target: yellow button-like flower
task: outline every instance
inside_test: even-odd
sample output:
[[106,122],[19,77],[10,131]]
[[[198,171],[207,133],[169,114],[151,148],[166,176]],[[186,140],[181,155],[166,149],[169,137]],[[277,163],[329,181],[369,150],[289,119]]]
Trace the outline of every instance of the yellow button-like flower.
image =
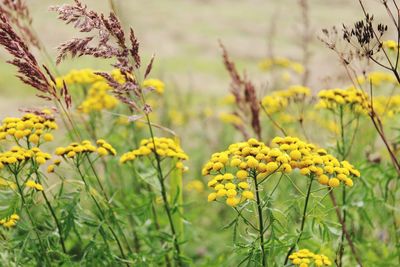
[[216,200],[217,196],[217,194],[215,193],[210,193],[208,196],[208,202],[210,202]]
[[340,183],[339,179],[335,178],[331,178],[330,180],[329,178],[329,183],[328,183],[330,187],[338,187]]
[[237,178],[240,179],[245,179],[249,177],[249,175],[247,171],[243,170],[239,170],[236,174]]
[[226,199],[226,203],[230,206],[234,207],[238,205],[240,201],[238,198],[234,197],[229,197]]

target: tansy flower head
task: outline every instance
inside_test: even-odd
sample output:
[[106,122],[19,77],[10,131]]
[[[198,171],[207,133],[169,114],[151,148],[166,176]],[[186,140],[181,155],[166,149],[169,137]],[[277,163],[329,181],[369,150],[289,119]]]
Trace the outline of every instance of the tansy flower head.
[[268,71],[274,68],[290,69],[299,74],[304,72],[304,67],[299,63],[286,58],[278,57],[276,58],[266,59],[262,61],[259,63],[259,67],[261,70]]
[[188,182],[185,187],[186,190],[192,192],[190,191],[194,191],[200,193],[204,191],[204,183],[199,180],[192,180]]
[[340,161],[332,155],[328,154],[325,150],[317,148],[316,146],[300,140],[299,138],[287,136],[288,137],[277,137],[272,140],[272,145],[278,145],[281,150],[285,151],[289,154],[290,158],[289,164],[292,169],[298,169],[302,175],[312,175],[316,177],[318,182],[323,185],[327,185],[331,187],[338,187],[341,182],[350,187],[353,186],[353,177],[360,177],[360,172],[352,165],[347,161]]
[[[112,89],[111,88],[104,77],[97,75],[95,70],[89,69],[83,69],[79,70],[73,70],[67,74],[63,76],[56,79],[57,87],[61,88],[64,81],[68,86],[75,85],[83,86],[87,92],[86,97],[83,102],[79,105],[78,110],[83,113],[89,113],[104,110],[110,110],[115,108],[118,104],[118,100],[108,92]],[[116,82],[121,84],[125,82],[125,78],[117,68],[109,73]]]
[[50,131],[58,128],[58,127],[54,120],[54,116],[44,114],[42,111],[41,115],[37,115],[32,113],[28,113],[19,118],[14,118],[10,117],[3,119],[3,120],[0,126],[0,140],[8,138],[18,140],[22,139],[26,139],[30,143],[37,146],[42,141],[48,142],[53,140],[53,136],[48,132]]
[[42,185],[32,180],[28,180],[25,184],[27,187],[38,190],[38,191],[42,191],[44,190]]
[[[178,160],[187,160],[188,158],[187,154],[184,152],[177,142],[170,138],[166,138],[162,137],[161,138],[155,137],[154,140],[150,138],[151,139],[145,139],[141,140],[139,148],[126,153],[122,155],[120,159],[120,163],[124,163],[136,159],[137,157],[150,156],[154,155],[154,151],[160,158],[174,158]],[[178,168],[183,167],[179,163],[177,166]]]
[[383,117],[392,117],[399,113],[400,113],[400,95],[393,95],[391,96],[376,96],[373,98],[373,102],[374,112],[380,116]]
[[1,219],[0,221],[0,225],[2,225],[4,227],[9,229],[10,228],[14,227],[19,220],[20,219],[19,215],[15,214],[13,214],[9,216],[11,217]]
[[151,88],[155,90],[158,94],[162,94],[164,93],[165,85],[161,80],[157,79],[147,79],[143,81],[142,87],[145,88]]
[[17,164],[18,166],[22,165],[18,163],[22,163],[30,159],[33,159],[38,164],[43,164],[52,157],[51,156],[51,155],[47,153],[42,152],[39,148],[35,147],[29,150],[21,147],[15,146],[8,151],[0,153],[0,168],[4,166],[5,165],[12,165]]
[[96,141],[96,143],[98,146],[98,147],[97,151],[99,155],[104,156],[109,154],[107,153],[109,153],[115,156],[117,153],[116,151],[109,143],[102,139],[100,139]]
[[321,90],[318,94],[319,101],[315,108],[328,109],[335,112],[338,108],[342,108],[348,110],[361,114],[366,114],[369,109],[370,103],[368,95],[362,91],[351,87],[352,88],[344,89],[337,88],[335,89]]
[[375,87],[381,86],[383,84],[391,84],[397,86],[397,81],[394,75],[390,72],[385,72],[373,71],[375,72],[370,72],[365,75],[357,77],[357,83],[361,84],[361,85],[365,84],[369,86],[370,82]]
[[243,122],[241,118],[237,115],[230,113],[220,113],[219,118],[222,122],[229,124],[234,124],[232,125],[238,126],[243,125]]
[[302,249],[298,251],[293,253],[289,256],[289,258],[294,265],[302,267],[307,267],[311,265],[309,264],[315,264],[313,265],[319,267],[322,266],[331,266],[332,264],[328,257],[322,254],[315,254],[311,252],[307,249]]
[[110,95],[108,91],[112,88],[104,81],[94,83],[89,89],[85,100],[81,104],[78,108],[78,110],[84,113],[89,113],[97,111],[107,110],[111,110],[115,108],[118,104],[118,100],[114,96]]
[[269,95],[265,96],[262,100],[262,105],[265,109],[268,114],[273,114],[283,110],[292,102],[298,102],[303,101],[306,97],[311,95],[311,90],[307,87],[302,86],[298,85],[294,85],[287,88],[289,89],[276,91]]
[[244,201],[254,199],[254,194],[252,190],[252,186],[254,179],[261,180],[276,172],[286,172],[291,170],[289,163],[290,157],[283,151],[279,149],[272,149],[256,139],[250,139],[246,142],[235,143],[229,146],[228,150],[216,153],[212,155],[210,160],[205,164],[202,170],[202,174],[206,176],[211,174],[211,178],[207,185],[215,191],[208,196],[208,201],[213,201],[219,198],[223,198],[229,206],[235,206]]
[[231,93],[222,98],[219,102],[219,104],[224,105],[232,105],[236,103],[236,99],[234,95]]
[[396,51],[398,50],[400,46],[399,45],[396,41],[392,40],[387,40],[382,42],[382,46],[390,50]]
[[[80,143],[78,143],[74,142],[69,145],[66,147],[60,147],[56,148],[55,153],[56,155],[61,156],[65,158],[74,158],[89,154],[96,153],[100,156],[105,156],[109,154],[113,155],[117,154],[115,149],[108,143],[104,140],[100,138],[97,142],[97,147],[93,145],[90,141],[86,140],[85,140]],[[55,164],[57,165],[60,163],[55,161],[54,165]]]

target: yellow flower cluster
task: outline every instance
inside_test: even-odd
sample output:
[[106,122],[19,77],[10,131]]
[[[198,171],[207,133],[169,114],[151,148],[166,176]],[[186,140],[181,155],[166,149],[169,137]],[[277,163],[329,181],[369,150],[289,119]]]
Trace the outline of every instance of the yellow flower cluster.
[[25,138],[31,143],[36,145],[40,144],[41,139],[44,141],[53,141],[53,136],[48,132],[52,130],[57,129],[57,125],[53,119],[49,117],[44,117],[29,113],[20,118],[16,118],[10,117],[3,119],[2,123],[0,127],[0,140],[6,139],[8,137],[14,138],[18,140]]
[[143,81],[142,86],[144,88],[151,88],[155,90],[159,95],[163,94],[165,89],[165,85],[161,80],[157,79],[147,79]]
[[[175,158],[179,160],[187,160],[188,156],[181,148],[177,142],[170,138],[166,138],[162,137],[161,138],[155,137],[154,140],[150,138],[141,140],[139,148],[126,153],[122,155],[120,159],[120,163],[125,163],[125,162],[134,160],[138,157],[143,156],[148,156],[155,152],[156,152],[158,156],[162,158],[167,157]],[[177,167],[184,167],[180,164],[177,164]]]
[[88,93],[85,100],[82,102],[78,108],[78,110],[84,113],[88,113],[93,112],[104,110],[111,110],[115,108],[118,104],[118,100],[113,96],[107,93],[110,89],[109,85],[103,81],[100,81],[95,83],[89,88]]
[[352,165],[347,161],[340,161],[332,155],[328,154],[324,149],[318,149],[315,145],[306,143],[295,137],[275,137],[272,141],[272,143],[278,145],[280,150],[285,151],[290,157],[290,161],[289,163],[292,169],[299,169],[302,175],[312,175],[317,177],[319,183],[323,185],[327,185],[331,187],[338,187],[341,182],[350,187],[353,186],[353,182],[352,177],[360,177],[360,172]]
[[224,105],[232,105],[236,103],[236,99],[234,95],[233,94],[229,94],[223,97],[223,98],[219,100],[219,104]]
[[290,69],[294,71],[295,72],[300,74],[304,72],[304,67],[299,63],[286,58],[269,58],[271,59],[266,59],[260,62],[258,67],[262,70],[267,71],[274,68],[279,68]]
[[389,97],[385,96],[378,96],[373,98],[374,111],[379,115],[382,116],[392,117],[397,114],[400,113],[400,95],[394,95]]
[[311,95],[311,90],[307,87],[302,86],[298,85],[294,85],[287,88],[289,89],[276,91],[269,95],[265,96],[262,100],[262,105],[266,110],[268,114],[273,114],[277,112],[281,111],[287,107],[291,101],[296,102],[303,101],[306,97]]
[[333,156],[329,154],[323,149],[317,149],[315,145],[306,143],[295,137],[275,137],[272,141],[272,146],[278,147],[269,147],[263,143],[252,138],[245,142],[236,143],[229,146],[228,150],[222,152],[214,153],[211,158],[204,166],[202,170],[202,176],[212,175],[207,185],[216,191],[208,195],[208,201],[213,201],[219,198],[226,198],[226,203],[231,206],[235,206],[242,202],[254,197],[251,184],[253,180],[262,180],[276,172],[287,173],[291,173],[293,169],[298,169],[302,175],[316,177],[320,184],[332,187],[338,187],[341,182],[348,186],[353,186],[353,181],[351,178],[360,176],[360,172],[356,169],[349,162],[345,161],[340,162]]
[[[78,108],[78,110],[84,113],[88,113],[96,111],[100,111],[104,109],[110,110],[116,107],[118,100],[113,96],[108,93],[111,88],[103,77],[95,74],[95,71],[91,69],[82,69],[80,70],[73,70],[65,76],[60,77],[56,79],[57,87],[61,89],[63,80],[64,80],[67,85],[78,85],[89,86],[88,91],[85,99]],[[119,83],[123,83],[126,79],[124,77],[118,69],[110,71],[110,75]]]
[[51,155],[47,153],[42,152],[39,148],[36,147],[29,150],[21,147],[15,146],[8,151],[0,153],[0,168],[4,167],[4,165],[9,165],[18,164],[18,166],[30,159],[34,159],[36,163],[40,165],[46,163],[46,161],[50,159]]
[[89,85],[94,83],[100,81],[104,80],[104,78],[94,73],[95,71],[91,69],[82,69],[78,70],[72,70],[67,74],[61,77],[56,78],[56,84],[59,89],[63,86],[63,82],[64,80],[67,85],[72,85],[76,84],[83,85]]
[[357,77],[357,82],[360,84],[366,84],[369,86],[370,81],[374,86],[379,86],[386,83],[391,84],[397,85],[397,81],[393,74],[388,72],[381,72],[375,71],[377,72],[372,72],[368,73],[366,76],[361,76]]
[[47,169],[48,174],[49,173],[53,173],[55,171],[55,167],[60,165],[61,161],[60,159],[55,159],[52,164],[49,165]]
[[398,50],[399,46],[400,47],[398,43],[396,41],[392,40],[387,40],[383,42],[382,41],[382,46],[390,50],[394,50],[394,51]]
[[9,218],[1,219],[0,221],[0,225],[1,225],[6,228],[11,228],[15,226],[16,224],[20,219],[19,215],[15,214],[12,214]]
[[302,249],[298,251],[293,253],[289,256],[289,258],[294,265],[301,267],[307,267],[311,264],[314,263],[314,265],[319,267],[322,266],[331,266],[332,264],[328,257],[322,254],[315,254],[311,252],[307,249]]
[[204,184],[199,180],[193,180],[188,182],[185,188],[188,191],[195,191],[199,193],[203,192],[204,190]]
[[27,187],[38,190],[39,191],[43,191],[44,189],[42,185],[32,180],[28,180],[25,184]]
[[316,108],[328,109],[334,111],[335,111],[340,107],[349,109],[357,113],[364,114],[366,113],[369,107],[369,98],[367,94],[360,90],[355,89],[351,87],[347,89],[342,89],[338,88],[334,89],[321,90],[318,94],[319,101],[316,105]]
[[[80,143],[75,142],[70,144],[66,147],[60,147],[56,148],[55,154],[62,157],[67,158],[76,158],[82,155],[88,155],[86,154],[96,153],[100,156],[105,156],[111,154],[115,156],[117,151],[108,143],[104,139],[100,139],[96,141],[97,147],[93,145],[89,140],[85,140]],[[49,170],[48,168],[48,173],[53,171],[54,167]]]
[[220,113],[219,118],[222,122],[229,124],[231,124],[239,126],[243,124],[243,123],[242,119],[238,116],[234,114],[230,113]]
[[255,198],[251,189],[252,179],[264,179],[269,175],[276,172],[291,172],[290,159],[289,155],[276,148],[272,149],[267,146],[263,143],[252,138],[245,142],[236,143],[229,146],[228,150],[213,154],[208,162],[204,166],[202,170],[202,176],[213,175],[207,185],[216,191],[208,195],[208,201],[213,201],[219,198],[226,198],[226,203],[231,206],[235,206],[244,201]]

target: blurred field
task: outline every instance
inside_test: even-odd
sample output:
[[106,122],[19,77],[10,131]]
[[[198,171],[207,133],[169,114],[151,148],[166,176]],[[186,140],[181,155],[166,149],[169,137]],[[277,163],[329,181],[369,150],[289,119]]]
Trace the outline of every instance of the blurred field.
[[[220,95],[227,94],[227,75],[222,65],[218,40],[223,42],[241,68],[245,68],[250,76],[260,76],[259,82],[264,82],[257,69],[257,62],[268,54],[267,43],[273,37],[274,56],[285,56],[295,60],[301,60],[301,51],[299,47],[299,33],[302,29],[301,12],[297,2],[292,0],[274,1],[251,0],[247,1],[213,0],[174,0],[166,1],[144,0],[128,1],[117,0],[117,7],[125,25],[133,27],[141,43],[142,54],[148,59],[153,53],[157,56],[153,75],[163,79],[170,84],[179,84],[180,90],[195,90]],[[357,1],[343,0],[328,1],[320,0],[311,0],[310,5],[310,21],[313,34],[310,85],[313,90],[319,91],[321,86],[340,86],[334,78],[343,74],[334,54],[330,52],[317,38],[323,28],[338,24],[338,22],[350,23],[361,16]],[[48,0],[31,0],[30,5],[35,28],[52,57],[57,54],[56,48],[60,43],[73,37],[71,29],[56,19],[56,15],[48,11],[48,6],[61,3],[60,1]],[[2,51],[0,55],[0,99],[1,103],[0,110],[3,114],[12,107],[29,105],[36,101],[32,96],[33,90],[23,86],[14,76],[14,70],[4,63],[6,57]],[[78,60],[64,62],[59,67],[60,73],[64,73],[70,69],[88,67],[97,68],[108,68],[107,62],[83,58]],[[103,11],[109,11],[108,1],[99,1],[89,0],[84,3]],[[269,36],[271,24],[275,24],[275,36]],[[374,10],[375,15],[384,14],[380,8]],[[377,4],[371,1],[372,6]]]

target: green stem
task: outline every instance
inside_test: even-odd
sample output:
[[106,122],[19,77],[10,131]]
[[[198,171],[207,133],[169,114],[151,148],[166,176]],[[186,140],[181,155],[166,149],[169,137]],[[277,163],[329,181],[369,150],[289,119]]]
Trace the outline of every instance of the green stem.
[[183,213],[183,192],[182,187],[183,189],[182,178],[182,170],[176,167],[178,160],[174,160],[173,163],[172,170],[170,174],[170,199],[174,201],[174,204],[176,211],[172,216],[174,223],[176,227],[178,239],[181,242],[184,238],[184,225],[182,217]]
[[393,221],[393,226],[394,234],[395,244],[397,251],[399,263],[400,263],[400,242],[398,234],[398,227],[396,219],[396,215],[394,210],[393,209],[391,213]]
[[283,127],[279,125],[267,111],[265,107],[264,107],[261,102],[260,105],[262,109],[272,123],[273,123],[275,127],[279,129],[284,136],[287,136],[287,132],[283,129]]
[[304,231],[305,222],[306,222],[307,209],[309,201],[309,198],[311,194],[311,189],[314,178],[315,177],[311,176],[307,192],[304,206],[303,211],[302,219],[298,237],[297,237],[296,241],[291,247],[286,256],[285,260],[284,265],[286,265],[288,261],[290,255],[293,251],[299,242],[301,238]]
[[332,190],[329,192],[330,197],[336,212],[339,222],[342,226],[342,231],[343,231],[348,244],[349,244],[351,251],[357,262],[360,267],[363,267],[363,265],[359,256],[356,250],[355,246],[347,229],[346,223],[343,220],[342,215],[340,211],[340,209],[337,203],[336,198]]
[[341,136],[341,148],[339,152],[342,158],[341,160],[344,160],[344,158],[343,158],[346,153],[345,139],[344,130],[344,113],[343,108],[344,107],[340,106],[340,111],[339,109],[340,114],[340,118]]
[[111,214],[113,217],[117,226],[118,230],[122,236],[127,246],[129,252],[132,253],[132,250],[126,237],[126,236],[123,231],[121,226],[120,225],[113,209],[110,202],[107,194],[93,165],[93,163],[88,155],[86,153],[86,156],[92,171],[100,188],[104,198],[105,198],[106,202],[108,207],[111,212]]
[[39,242],[40,247],[42,251],[42,255],[43,255],[47,264],[47,266],[51,266],[50,262],[47,256],[47,253],[45,249],[39,233],[37,229],[37,226],[32,216],[28,207],[24,196],[23,191],[20,184],[18,180],[17,173],[13,172],[14,177],[18,188],[19,194],[20,194],[23,206],[25,209],[31,223],[34,229],[34,231],[36,235]]
[[[151,196],[151,209],[154,222],[155,228],[157,232],[160,232],[160,225],[159,225],[157,213],[154,205],[153,198],[155,197]],[[167,267],[171,267],[171,264],[168,253],[167,255],[166,253],[164,257],[166,264]],[[147,184],[147,190],[152,194],[153,194],[152,190],[149,184]],[[163,243],[160,239],[162,247]]]
[[260,196],[259,192],[260,190],[258,182],[255,174],[253,174],[253,178],[255,186],[256,195],[257,211],[258,212],[259,228],[258,226],[259,234],[260,246],[262,259],[261,264],[262,262],[262,266],[266,266],[266,255],[264,245],[264,227],[263,222],[262,205]]
[[[59,221],[51,204],[47,197],[47,196],[44,190],[40,192],[43,194],[42,195],[45,200],[47,206],[56,224],[57,229],[59,233],[60,238],[60,243],[64,253],[66,254],[67,252],[63,235],[62,227]],[[36,166],[34,171],[38,180],[39,183],[42,184],[39,173],[37,168]]]
[[[344,113],[343,108],[341,105],[340,107],[339,113],[340,117],[340,121],[341,141],[341,148],[339,152],[340,154],[341,160],[344,160],[345,155],[347,154],[346,151],[345,131],[344,118]],[[340,242],[338,250],[337,261],[338,259],[338,267],[341,267],[344,253],[344,240],[345,234],[342,227],[342,230]],[[346,212],[345,208],[346,202],[346,189],[343,185],[342,190],[342,213],[343,223],[346,223]]]
[[[120,241],[118,237],[113,229],[108,223],[104,214],[104,212],[100,205],[96,199],[91,192],[88,192],[96,206],[100,213],[101,219],[106,222],[109,229],[115,240],[116,241],[122,257],[125,261],[126,259],[126,257],[124,252]],[[85,178],[83,174],[80,169],[79,165],[76,166],[76,167],[81,178],[85,185],[87,192],[88,190],[89,186],[90,187]],[[128,267],[131,265],[130,264],[126,262],[126,264]]]
[[156,169],[157,169],[158,178],[160,183],[161,189],[161,193],[163,201],[163,205],[168,218],[168,220],[170,227],[173,239],[173,243],[175,250],[175,257],[174,257],[178,266],[183,266],[183,265],[180,258],[180,248],[173,219],[172,218],[171,210],[168,202],[166,188],[164,182],[164,177],[162,172],[161,163],[159,156],[156,151],[156,145],[155,143],[153,130],[151,124],[150,119],[147,113],[146,114],[146,118],[149,129],[153,144],[154,148],[154,153],[157,163]]

